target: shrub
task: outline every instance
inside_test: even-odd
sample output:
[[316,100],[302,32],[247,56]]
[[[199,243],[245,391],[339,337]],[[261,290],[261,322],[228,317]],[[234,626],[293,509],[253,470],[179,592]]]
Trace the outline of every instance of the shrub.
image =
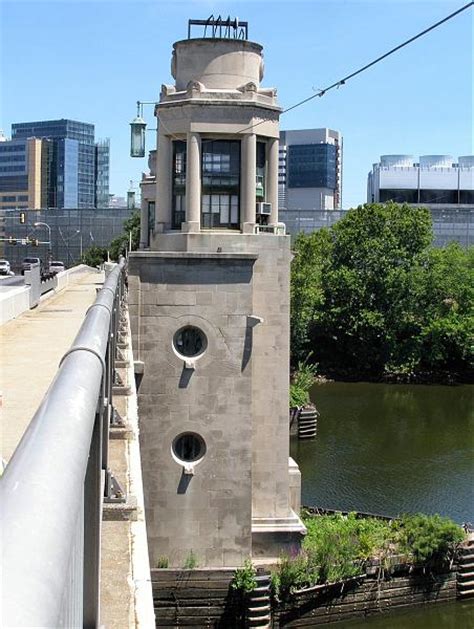
[[282,557],[277,571],[272,574],[272,584],[274,593],[284,599],[291,595],[293,591],[315,585],[340,581],[363,573],[364,562],[371,558],[386,559],[389,553],[396,554],[402,552],[417,561],[424,564],[449,558],[456,545],[464,539],[463,529],[448,518],[438,516],[417,515],[403,516],[400,520],[391,521],[370,517],[358,518],[354,512],[346,516],[339,514],[314,517],[303,511],[302,516],[308,532],[303,544],[303,550],[293,558],[286,556]]
[[466,537],[461,527],[448,518],[435,515],[414,514],[416,515],[404,515],[395,525],[396,534],[400,550],[405,554],[412,557],[416,562],[423,563],[437,562],[447,558],[457,545]]
[[278,571],[272,579],[278,586],[278,593],[282,599],[286,599],[295,590],[311,586],[318,582],[319,572],[318,568],[314,562],[314,558],[307,553],[303,551],[295,557],[291,557],[287,555],[282,555],[278,568]]
[[193,551],[192,549],[187,556],[185,561],[184,568],[185,569],[193,569],[197,567],[198,567],[198,562],[197,557]]
[[169,561],[168,557],[164,556],[160,556],[157,561],[156,568],[159,569],[164,569],[169,567]]
[[256,570],[250,559],[245,559],[243,567],[242,567],[235,570],[231,586],[234,589],[246,593],[252,592],[257,587],[256,574]]
[[315,381],[317,365],[309,364],[305,362],[299,362],[296,372],[292,375],[292,381],[290,384],[290,407],[301,407],[310,404],[310,397],[309,392]]

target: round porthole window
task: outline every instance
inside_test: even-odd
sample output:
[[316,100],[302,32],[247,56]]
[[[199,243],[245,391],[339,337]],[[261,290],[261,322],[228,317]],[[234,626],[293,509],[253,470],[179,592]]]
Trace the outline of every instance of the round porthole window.
[[179,435],[175,438],[172,444],[172,450],[174,455],[180,462],[187,463],[196,462],[203,458],[206,452],[206,445],[202,437],[195,433],[187,432]]
[[207,347],[207,338],[203,331],[194,326],[188,325],[178,330],[173,337],[173,345],[176,352],[183,357],[197,357],[204,353]]

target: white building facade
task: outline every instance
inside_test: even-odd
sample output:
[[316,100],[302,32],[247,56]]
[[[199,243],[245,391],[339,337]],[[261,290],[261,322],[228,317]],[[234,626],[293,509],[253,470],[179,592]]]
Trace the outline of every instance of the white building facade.
[[368,175],[367,202],[380,202],[393,201],[402,203],[417,204],[433,208],[440,206],[474,206],[474,155],[460,156],[456,161],[451,155],[423,155],[416,161],[412,155],[382,155],[379,163],[374,164],[372,170]]

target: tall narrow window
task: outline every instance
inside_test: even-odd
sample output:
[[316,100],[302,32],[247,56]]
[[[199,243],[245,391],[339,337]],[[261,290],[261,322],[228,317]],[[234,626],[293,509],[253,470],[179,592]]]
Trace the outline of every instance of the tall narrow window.
[[257,200],[262,201],[265,199],[265,195],[266,155],[266,143],[261,141],[257,141],[256,152],[256,194]]
[[154,230],[155,220],[155,201],[149,201],[148,204],[148,241],[149,243],[150,233]]
[[239,209],[240,189],[240,142],[232,140],[202,140],[202,205],[201,209],[202,217],[201,225],[205,229],[222,228],[238,229],[240,225]]
[[186,172],[186,142],[182,141],[173,141],[173,162],[172,201],[172,229],[180,229],[182,224],[185,220],[185,214]]

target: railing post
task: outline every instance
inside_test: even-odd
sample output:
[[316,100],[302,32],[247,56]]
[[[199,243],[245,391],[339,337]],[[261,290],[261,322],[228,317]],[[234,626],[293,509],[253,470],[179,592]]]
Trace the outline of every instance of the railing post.
[[84,491],[84,559],[83,582],[83,627],[89,629],[97,629],[99,624],[100,578],[100,555],[103,485],[102,460],[102,425],[104,421],[104,400],[100,396],[92,437],[90,451],[86,473]]

